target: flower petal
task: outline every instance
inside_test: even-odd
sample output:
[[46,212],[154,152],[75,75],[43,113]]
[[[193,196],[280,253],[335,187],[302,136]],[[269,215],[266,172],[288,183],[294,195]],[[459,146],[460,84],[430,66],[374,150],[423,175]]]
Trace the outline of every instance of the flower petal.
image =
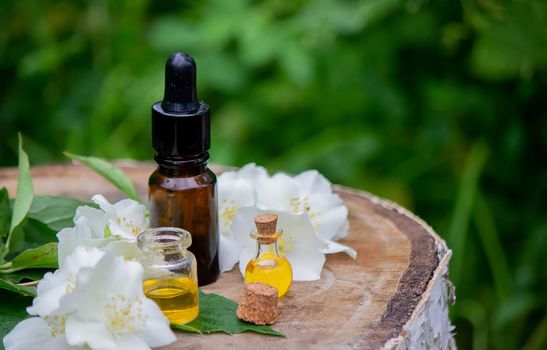
[[128,226],[116,223],[115,221],[111,220],[108,226],[110,230],[112,236],[113,236],[119,239],[123,239],[133,241],[135,241],[138,235],[138,234],[143,231],[136,231],[138,230],[133,231],[133,229],[129,229]]
[[81,225],[85,225],[89,227],[91,235],[89,238],[104,238],[104,234],[105,228],[108,222],[108,219],[104,211],[88,206],[81,206],[77,208],[75,217],[74,218],[74,222],[76,226]]
[[352,248],[348,246],[332,241],[326,241],[327,247],[320,251],[324,254],[332,254],[342,252],[346,253],[346,254],[354,259],[357,257],[357,252]]
[[31,315],[47,316],[52,312],[59,307],[59,302],[62,296],[67,293],[67,272],[64,270],[57,270],[53,273],[49,272],[45,274],[41,281],[39,283],[37,289],[37,295],[33,300],[32,306],[27,308],[27,312]]
[[[109,266],[110,270],[108,274],[107,281],[110,284],[106,286],[105,290],[115,293],[119,293],[128,296],[143,295],[142,283],[143,269],[141,264],[135,261],[127,261],[121,257],[115,257],[115,261],[111,264],[106,263],[102,266]],[[97,278],[104,278],[99,275],[105,276],[105,272],[101,270],[99,265],[101,261],[97,265],[95,271],[99,277]]]
[[147,228],[148,222],[146,219],[146,214],[147,208],[143,205],[136,201],[129,199],[124,199],[117,202],[113,205],[116,210],[116,214],[117,218],[122,218],[129,224],[136,227],[141,228]]
[[144,297],[143,294],[141,314],[146,322],[141,323],[141,327],[137,327],[135,335],[139,337],[152,347],[157,347],[167,345],[176,341],[176,338],[170,327],[168,319],[164,316],[159,307],[155,302]]
[[251,182],[243,179],[235,179],[231,181],[226,180],[219,183],[219,201],[221,204],[227,202],[234,202],[238,207],[245,206],[251,206],[255,204],[254,192],[254,188]]
[[78,316],[83,320],[95,320],[103,318],[103,306],[112,303],[112,298],[119,295],[125,298],[142,295],[142,279],[143,271],[142,267],[139,263],[132,261],[126,261],[122,258],[116,257],[111,253],[106,253],[97,263],[92,269],[81,269],[78,275],[77,287],[75,291],[70,295],[65,296],[65,302],[68,308],[71,305],[77,305]]
[[54,337],[52,335],[52,330],[47,321],[38,317],[31,317],[20,322],[3,338],[3,343],[6,350],[66,350],[78,349],[68,345],[63,334],[62,333]]
[[234,266],[239,260],[239,258],[242,248],[241,244],[236,241],[225,236],[221,234],[220,236],[219,259],[220,271],[224,272],[232,270]]
[[332,193],[332,186],[330,182],[321,174],[316,170],[309,170],[305,171],[294,177],[294,179],[300,187],[301,193],[305,195],[308,195],[320,193]]
[[134,200],[128,199],[123,199],[113,204],[113,206],[116,212],[117,216],[121,216],[130,218],[135,220],[141,222],[145,216],[146,211],[146,207],[138,202]]
[[56,270],[54,273],[46,273],[43,278],[39,283],[37,287],[37,296],[33,301],[33,305],[26,310],[32,315],[39,315],[43,317],[49,315],[60,306],[60,300],[65,294],[69,293],[74,289],[76,281],[76,276],[81,268],[94,266],[97,262],[105,253],[99,249],[79,246],[75,250],[66,260],[64,264],[65,268]]
[[[66,228],[60,231],[57,235],[59,241],[58,246],[58,262],[61,269],[65,268],[65,261],[75,250],[78,246],[93,247],[102,247],[112,241],[111,237],[107,239],[103,238],[98,239],[93,237],[91,229],[87,226],[83,224],[78,224],[73,228]],[[82,217],[81,220],[85,220]]]
[[[283,230],[283,234],[278,241],[281,251],[290,252],[291,245],[296,249],[305,250],[314,249],[318,250],[325,247],[325,243],[317,235],[307,213],[295,214],[288,212],[283,212],[278,211],[274,212],[279,216],[278,224]],[[283,247],[284,243],[288,245],[288,247]]]
[[310,217],[313,224],[320,237],[326,240],[331,240],[344,226],[347,221],[348,215],[348,210],[338,195],[333,193],[323,193],[311,195],[308,199],[309,213]]
[[116,257],[122,257],[126,259],[137,259],[140,254],[141,254],[141,250],[139,249],[135,240],[131,241],[127,240],[116,240],[107,244],[104,249],[105,251],[113,253]]
[[294,281],[311,281],[320,279],[321,273],[325,260],[324,254],[315,249],[299,249],[297,248],[286,254],[286,257],[291,265]]
[[115,208],[110,202],[108,202],[104,196],[100,194],[97,194],[91,197],[92,201],[98,205],[99,205],[100,209],[107,215],[107,219],[113,219],[115,216],[116,209]]
[[66,257],[68,257],[78,244],[79,240],[79,234],[74,226],[73,228],[65,228],[58,232],[57,237],[59,241],[57,249],[58,253],[58,262],[59,268],[63,268]]
[[88,322],[81,320],[76,317],[69,317],[66,323],[65,328],[67,343],[74,346],[82,346],[87,345],[93,349],[117,350],[117,346],[111,333],[107,328],[105,324],[101,322]]
[[227,234],[233,218],[235,214],[240,207],[250,206],[254,206],[255,200],[254,187],[249,181],[241,179],[228,180],[225,176],[225,180],[219,181],[219,227],[222,234]]
[[251,259],[255,258],[256,254],[256,247],[245,247],[241,252],[239,258],[239,268],[241,273],[244,278],[245,275],[245,271],[248,264]]
[[256,188],[259,182],[268,177],[266,170],[262,167],[258,167],[253,162],[236,171],[227,171],[222,173],[218,178],[219,198],[219,228],[221,233],[230,236],[229,229],[233,218],[235,214],[240,207],[253,206],[256,204]]
[[346,221],[338,231],[332,239],[336,241],[347,237],[349,232],[349,221]]
[[234,241],[238,243],[243,247],[252,246],[250,247],[255,247],[256,244],[254,239],[249,236],[251,232],[256,230],[254,222],[254,217],[262,212],[255,207],[245,207],[239,209],[233,219],[232,224],[230,230],[232,232]]
[[[117,268],[114,264],[115,258],[113,254],[109,253],[104,255],[95,266],[94,268],[81,268],[76,278],[75,289],[73,293],[64,295],[60,301],[60,305],[59,310],[64,313],[77,313],[77,317],[83,321],[97,321],[104,318],[104,305],[108,303],[109,293],[111,289],[112,279],[112,271]],[[120,280],[120,288],[125,287]]]
[[74,251],[66,260],[65,264],[67,270],[70,275],[77,275],[80,269],[84,267],[94,267],[97,263],[104,255],[104,251],[101,250],[94,247],[78,246]]
[[258,166],[254,163],[247,164],[237,171],[237,175],[241,178],[245,180],[250,181],[254,186],[262,179],[268,177],[268,174],[265,168],[261,166]]
[[245,180],[249,182],[255,187],[261,179],[268,177],[268,174],[265,168],[261,166],[258,166],[254,163],[249,163],[239,169],[234,171],[226,171],[221,174],[218,179],[219,184],[223,181],[235,181],[236,179],[240,179]]
[[116,349],[119,350],[150,350],[150,346],[143,340],[137,336],[130,334],[126,334],[115,337]]
[[263,179],[258,183],[257,198],[257,207],[261,209],[268,210],[291,211],[295,213],[301,211],[301,204],[299,203],[300,195],[300,191],[298,183],[292,178],[286,174],[282,173],[279,173],[270,178]]

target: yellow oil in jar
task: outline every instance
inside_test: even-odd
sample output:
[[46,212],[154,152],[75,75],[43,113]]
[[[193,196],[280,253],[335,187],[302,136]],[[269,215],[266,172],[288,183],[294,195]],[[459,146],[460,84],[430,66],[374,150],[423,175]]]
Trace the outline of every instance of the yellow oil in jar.
[[257,282],[267,284],[278,289],[278,298],[280,298],[286,294],[292,281],[292,269],[286,258],[281,257],[274,253],[266,253],[261,255],[256,259],[252,259],[247,265],[245,273],[245,282],[248,283]]
[[171,323],[185,324],[197,318],[199,312],[198,289],[197,283],[191,279],[186,277],[178,278],[167,278],[162,278],[145,280],[143,283],[144,294],[149,298],[155,301]]

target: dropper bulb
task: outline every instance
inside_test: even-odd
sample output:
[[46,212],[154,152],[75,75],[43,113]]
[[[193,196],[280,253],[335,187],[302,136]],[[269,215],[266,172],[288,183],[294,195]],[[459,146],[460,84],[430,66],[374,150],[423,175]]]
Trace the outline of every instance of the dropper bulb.
[[167,61],[165,67],[165,82],[164,97],[161,106],[164,111],[172,113],[191,113],[197,111],[199,107],[196,90],[196,65],[194,59],[189,55],[180,52],[176,52],[171,55]]

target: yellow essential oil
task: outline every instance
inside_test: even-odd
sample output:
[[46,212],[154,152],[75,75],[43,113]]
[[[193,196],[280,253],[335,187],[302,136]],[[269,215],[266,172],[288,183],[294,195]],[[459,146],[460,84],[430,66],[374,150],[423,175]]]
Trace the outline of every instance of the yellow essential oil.
[[278,298],[280,298],[286,294],[292,282],[292,270],[290,265],[286,258],[278,256],[276,253],[266,253],[261,255],[256,259],[252,259],[247,265],[245,273],[245,282],[248,283],[257,282],[267,284],[278,289]]
[[277,239],[283,234],[282,230],[277,228],[278,215],[271,213],[267,213],[255,216],[255,223],[257,231],[251,233],[251,237],[256,239],[257,243],[257,251],[254,259],[250,260],[246,267],[244,279],[246,283],[262,283],[270,285],[278,290],[278,299],[286,294],[292,282],[292,269],[287,259],[278,254]]
[[171,277],[165,277],[161,278],[144,280],[143,285],[144,294],[149,298],[155,301],[171,323],[186,324],[196,319],[199,313],[198,287],[195,281],[186,277],[175,278]]

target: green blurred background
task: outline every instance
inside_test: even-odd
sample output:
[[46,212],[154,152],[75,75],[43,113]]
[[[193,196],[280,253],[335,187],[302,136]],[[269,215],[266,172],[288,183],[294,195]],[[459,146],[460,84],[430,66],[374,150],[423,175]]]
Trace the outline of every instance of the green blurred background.
[[490,0],[434,1],[421,0],[313,1],[296,0],[108,1],[51,1],[3,0],[0,5],[0,166],[16,166],[17,130],[22,132],[33,164],[65,161],[62,151],[112,158],[151,159],[150,105],[162,98],[164,61],[172,51],[182,50],[194,55],[198,64],[199,95],[212,106],[212,162],[238,166],[254,161],[272,170],[299,171],[316,167],[334,182],[361,188],[399,202],[426,220],[445,238],[454,252],[450,277],[457,287],[458,302],[450,309],[459,348],[541,349],[547,347],[547,6],[544,0],[503,2]]

